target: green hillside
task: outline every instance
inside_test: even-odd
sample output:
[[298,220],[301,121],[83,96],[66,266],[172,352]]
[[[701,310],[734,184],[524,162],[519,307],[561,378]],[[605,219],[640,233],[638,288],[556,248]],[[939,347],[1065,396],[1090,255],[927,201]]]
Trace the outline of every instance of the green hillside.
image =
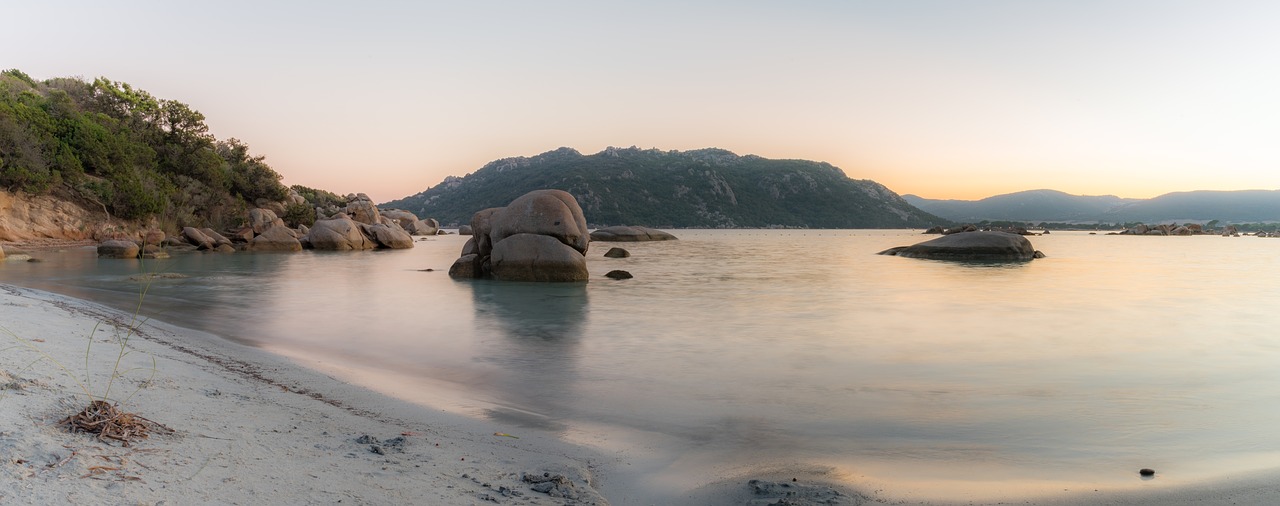
[[946,224],[945,220],[914,208],[895,193],[871,180],[853,180],[831,164],[801,160],[773,160],[751,155],[741,156],[718,148],[682,152],[632,148],[610,148],[590,156],[566,147],[535,156],[497,160],[464,177],[452,177],[419,194],[386,203],[382,207],[404,209],[449,225],[466,224],[476,210],[502,206],[528,191],[545,188],[565,190],[575,196],[592,226],[631,225],[684,228],[755,228],[780,227],[831,228],[910,228]]
[[184,103],[154,97],[146,91],[100,77],[91,82],[75,78],[58,78],[38,81],[18,70],[0,72],[0,188],[35,194],[50,193],[128,221],[156,217],[162,227],[172,230],[185,225],[225,227],[243,216],[243,210],[257,199],[283,200],[287,190],[261,156],[252,156],[247,146],[235,139],[219,141],[209,133],[202,114]]

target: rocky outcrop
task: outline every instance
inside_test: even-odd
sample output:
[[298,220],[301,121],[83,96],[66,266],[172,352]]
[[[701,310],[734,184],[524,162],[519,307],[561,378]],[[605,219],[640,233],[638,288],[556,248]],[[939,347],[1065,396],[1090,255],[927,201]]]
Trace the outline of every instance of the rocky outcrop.
[[1139,224],[1117,233],[1109,234],[1110,235],[1137,235],[1160,236],[1167,236],[1171,235],[1178,236],[1201,235],[1206,233],[1202,225],[1194,223],[1179,225],[1175,223],[1153,225]]
[[391,220],[404,231],[411,235],[437,235],[439,228],[439,224],[437,220],[429,218],[425,219],[420,219],[415,215],[408,211],[396,209],[379,210],[384,224],[387,220]]
[[461,225],[458,229],[458,235],[473,235],[473,228],[469,225]]
[[475,213],[470,221],[473,235],[464,246],[460,256],[450,269],[450,276],[457,278],[473,278],[490,277],[501,280],[522,281],[584,281],[588,279],[585,254],[589,245],[589,237],[584,216],[575,199],[567,193],[559,190],[536,190],[515,199],[507,207],[486,209]]
[[910,258],[964,261],[1027,261],[1045,256],[1035,250],[1028,239],[1021,235],[999,232],[978,231],[946,235],[911,246],[893,248],[878,253],[884,255],[893,255]]
[[18,193],[13,193],[0,189],[0,241],[19,242],[42,239],[74,240],[78,241],[104,238],[106,229],[110,228],[108,216],[100,209],[92,210],[52,196],[35,196]]
[[128,259],[138,258],[140,253],[140,248],[138,244],[132,241],[118,240],[108,240],[98,244],[97,251],[98,257],[103,258]]
[[590,234],[590,240],[600,242],[625,242],[658,241],[675,240],[678,238],[669,233],[659,230],[651,228],[638,226],[613,226],[600,229],[595,231]]

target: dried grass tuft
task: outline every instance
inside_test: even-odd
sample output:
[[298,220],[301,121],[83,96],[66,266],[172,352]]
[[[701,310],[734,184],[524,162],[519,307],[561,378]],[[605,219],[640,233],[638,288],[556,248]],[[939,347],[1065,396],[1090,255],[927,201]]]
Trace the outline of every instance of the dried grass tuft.
[[102,400],[95,400],[81,411],[62,420],[58,424],[65,425],[71,432],[85,432],[96,434],[101,441],[112,440],[121,442],[122,446],[128,447],[132,441],[148,438],[151,432],[173,433],[172,429],[138,415],[121,411],[114,405]]

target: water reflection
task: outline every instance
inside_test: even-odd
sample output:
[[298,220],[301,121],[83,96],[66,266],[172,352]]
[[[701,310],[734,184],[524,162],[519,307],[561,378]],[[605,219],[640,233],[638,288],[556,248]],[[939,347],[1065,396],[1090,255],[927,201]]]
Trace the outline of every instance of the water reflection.
[[477,332],[487,344],[476,352],[476,359],[498,367],[504,372],[494,386],[497,407],[486,410],[486,415],[496,421],[555,431],[565,430],[565,425],[558,420],[573,416],[573,398],[579,376],[578,365],[583,332],[588,315],[587,283],[536,283],[476,280],[462,282],[472,287]]

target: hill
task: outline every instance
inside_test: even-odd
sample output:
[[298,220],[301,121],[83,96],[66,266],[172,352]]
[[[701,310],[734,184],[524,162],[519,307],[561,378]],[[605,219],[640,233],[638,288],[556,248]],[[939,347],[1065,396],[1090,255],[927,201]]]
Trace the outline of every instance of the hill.
[[772,160],[752,155],[740,156],[720,148],[680,152],[633,148],[608,148],[590,156],[567,147],[530,157],[507,158],[495,161],[464,177],[448,177],[440,184],[414,195],[380,205],[384,207],[405,209],[420,216],[430,216],[447,225],[467,224],[473,213],[484,208],[503,206],[528,191],[544,188],[565,190],[575,196],[592,226],[631,225],[684,228],[903,228],[926,227],[947,222],[913,207],[894,192],[871,180],[853,180],[831,164],[801,160]]
[[961,222],[975,222],[985,220],[997,220],[1038,222],[1043,221],[1060,222],[1097,220],[1108,213],[1137,201],[1113,196],[1077,196],[1054,190],[1041,189],[994,196],[975,201],[957,200],[938,200],[926,199],[913,195],[903,195],[906,201],[927,212]]
[[0,190],[76,203],[108,222],[155,220],[155,225],[172,232],[183,226],[209,226],[224,229],[244,219],[244,211],[261,201],[283,201],[288,191],[280,182],[281,176],[237,139],[219,140],[210,135],[203,114],[177,100],[160,99],[129,84],[102,78],[89,82],[76,78],[59,78],[37,81],[19,70],[0,71]]
[[913,195],[904,195],[904,199],[923,210],[955,221],[966,222],[991,221],[1125,223],[1194,222],[1259,223],[1280,221],[1280,191],[1261,190],[1173,192],[1148,199],[1133,199],[1110,196],[1078,196],[1052,190],[1033,190],[990,197],[975,201],[926,199]]

